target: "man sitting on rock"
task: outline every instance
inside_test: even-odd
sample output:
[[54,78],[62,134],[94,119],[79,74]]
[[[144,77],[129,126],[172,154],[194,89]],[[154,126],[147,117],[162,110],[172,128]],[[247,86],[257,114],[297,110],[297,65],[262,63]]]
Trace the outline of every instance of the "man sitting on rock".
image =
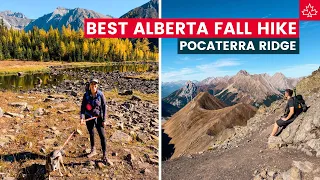
[[288,125],[293,122],[298,115],[299,114],[295,112],[294,100],[292,96],[293,94],[293,90],[289,89],[286,89],[285,92],[285,97],[287,100],[286,108],[285,109],[285,114],[280,119],[275,122],[271,136],[277,136],[275,135],[279,133],[277,133],[280,127],[281,128],[285,127]]

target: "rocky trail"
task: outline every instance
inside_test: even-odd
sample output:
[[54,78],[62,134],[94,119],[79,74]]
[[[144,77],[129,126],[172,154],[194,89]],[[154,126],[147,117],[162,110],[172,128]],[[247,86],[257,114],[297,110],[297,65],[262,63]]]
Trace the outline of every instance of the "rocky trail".
[[305,97],[307,103],[310,107],[308,111],[300,115],[295,121],[282,131],[280,135],[274,138],[269,138],[274,122],[282,115],[285,105],[283,100],[276,101],[269,108],[260,108],[255,116],[248,120],[247,126],[237,127],[234,136],[229,138],[229,140],[215,146],[205,152],[199,152],[198,154],[183,156],[163,162],[162,167],[162,178],[167,180],[180,179],[216,179],[245,180],[253,179],[257,180],[268,179],[301,180],[299,179],[314,180],[320,179],[320,158],[318,158],[320,153],[319,138],[320,116],[319,112],[320,106],[320,93],[317,91]]
[[[40,88],[28,91],[12,92],[0,92],[1,103],[0,108],[0,179],[43,179],[45,171],[45,158],[48,153],[58,148],[67,140],[68,136],[78,128],[83,133],[74,135],[64,149],[66,154],[63,160],[68,172],[62,171],[64,176],[59,178],[58,173],[52,173],[54,179],[158,179],[158,95],[151,92],[158,92],[157,86],[149,86],[147,90],[140,89],[136,86],[125,86],[141,79],[134,79],[127,83],[123,83],[123,91],[108,91],[108,88],[112,89],[111,85],[105,83],[102,88],[106,96],[108,108],[108,124],[105,128],[107,141],[107,154],[110,164],[100,162],[102,156],[99,136],[95,129],[95,136],[98,155],[90,159],[84,156],[90,151],[90,141],[86,126],[79,126],[79,116],[80,106],[83,94],[84,82],[67,81],[55,90],[49,88]],[[141,80],[141,86],[154,83],[158,80]],[[122,77],[126,76],[130,73],[115,73]],[[113,74],[107,77],[117,76]],[[101,81],[113,83],[106,80]]]

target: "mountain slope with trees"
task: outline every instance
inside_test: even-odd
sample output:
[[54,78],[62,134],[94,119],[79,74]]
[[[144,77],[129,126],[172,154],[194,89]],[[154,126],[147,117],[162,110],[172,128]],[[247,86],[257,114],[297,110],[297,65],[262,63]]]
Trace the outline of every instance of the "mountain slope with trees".
[[120,62],[127,61],[156,60],[158,57],[157,53],[151,51],[149,47],[149,43],[148,39],[137,40],[135,44],[133,44],[127,39],[118,39],[114,38],[106,39],[88,39],[84,38],[84,33],[81,29],[78,31],[73,30],[70,25],[67,27],[63,26],[61,31],[50,27],[49,32],[35,27],[32,30],[27,32],[13,29],[8,29],[2,24],[0,24],[0,59],[9,59],[32,60],[42,61],[55,60],[74,62],[79,61],[107,62],[110,61]]

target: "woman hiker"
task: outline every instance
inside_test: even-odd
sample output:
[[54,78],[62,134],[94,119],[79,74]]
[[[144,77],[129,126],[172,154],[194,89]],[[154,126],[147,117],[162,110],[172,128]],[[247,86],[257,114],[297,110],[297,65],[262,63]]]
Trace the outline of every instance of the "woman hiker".
[[[82,124],[86,123],[87,129],[90,135],[91,151],[87,156],[89,159],[97,154],[95,146],[94,137],[94,128],[95,126],[97,130],[100,138],[103,156],[102,157],[103,161],[107,161],[106,147],[106,143],[105,132],[104,128],[106,125],[107,108],[106,101],[104,94],[99,90],[98,89],[99,80],[97,79],[92,79],[89,85],[89,89],[86,89],[86,91],[83,97],[81,108],[81,124]],[[85,122],[84,120],[92,117],[98,117],[91,120]]]

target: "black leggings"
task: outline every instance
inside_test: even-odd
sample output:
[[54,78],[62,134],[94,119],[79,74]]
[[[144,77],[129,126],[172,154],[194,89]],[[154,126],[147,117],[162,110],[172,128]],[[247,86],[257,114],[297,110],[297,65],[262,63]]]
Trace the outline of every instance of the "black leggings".
[[291,118],[291,119],[285,121],[281,119],[277,120],[276,122],[279,127],[286,127],[287,126],[295,120],[295,118]]
[[[87,121],[86,124],[88,131],[90,135],[90,139],[91,147],[94,147],[95,144],[94,139],[94,128],[95,126],[97,130],[100,138],[102,150],[104,154],[106,151],[106,143],[105,132],[104,128],[102,124],[103,123],[101,118],[99,118],[96,120],[94,119],[90,121]],[[90,117],[85,117],[88,118]]]

